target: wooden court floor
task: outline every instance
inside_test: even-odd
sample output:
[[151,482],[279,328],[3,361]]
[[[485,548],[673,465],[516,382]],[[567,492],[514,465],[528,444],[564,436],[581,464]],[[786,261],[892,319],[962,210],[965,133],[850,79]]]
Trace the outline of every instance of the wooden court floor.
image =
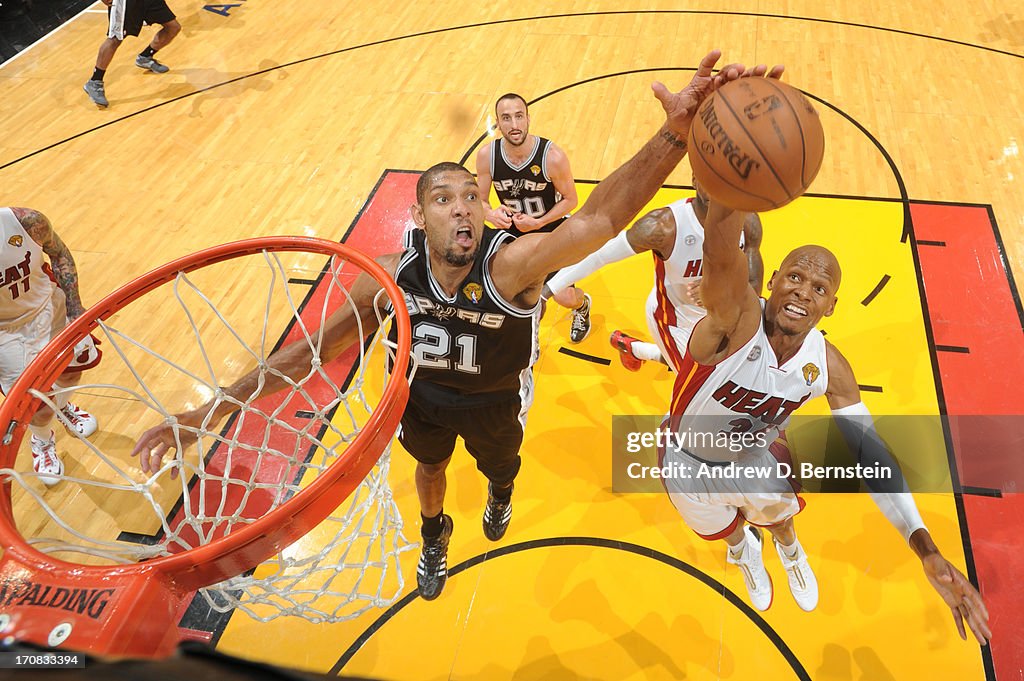
[[[852,361],[875,414],[1024,414],[1021,309],[1016,278],[1024,261],[1019,63],[1024,53],[1024,7],[1002,3],[745,3],[521,3],[511,7],[441,3],[366,5],[330,0],[284,7],[266,0],[239,0],[224,5],[172,2],[185,30],[160,56],[173,70],[163,77],[141,72],[130,63],[144,41],[127,40],[107,74],[110,109],[96,110],[81,91],[105,29],[100,3],[0,68],[0,113],[6,134],[0,138],[1,204],[35,207],[48,215],[75,255],[87,304],[142,272],[190,251],[246,236],[310,233],[337,240],[351,230],[370,229],[375,248],[387,248],[406,223],[411,173],[443,160],[473,159],[497,95],[516,90],[531,100],[531,131],[552,138],[567,151],[583,196],[656,130],[661,113],[648,88],[653,78],[681,87],[707,48],[721,47],[727,61],[786,63],[788,80],[816,100],[828,137],[824,167],[809,196],[764,217],[766,266],[797,244],[813,241],[832,246],[845,266],[840,308],[825,328]],[[671,376],[653,365],[633,375],[620,368],[605,340],[613,328],[641,331],[651,262],[639,257],[584,282],[595,299],[594,333],[566,354],[567,319],[550,312],[542,328],[542,351],[512,526],[503,542],[490,546],[477,527],[487,488],[465,455],[452,466],[447,507],[457,523],[448,559],[454,574],[442,598],[430,604],[409,596],[394,610],[331,626],[282,620],[263,625],[238,614],[214,634],[222,651],[308,669],[388,678],[618,678],[1016,679],[1024,668],[1019,571],[1021,498],[975,470],[981,452],[952,437],[942,440],[936,461],[952,460],[967,493],[917,495],[926,522],[947,556],[977,579],[994,617],[991,652],[957,639],[950,619],[907,550],[866,498],[846,495],[813,495],[798,527],[822,585],[822,603],[814,613],[802,613],[788,597],[775,556],[765,556],[776,583],[776,603],[762,616],[747,608],[741,580],[719,549],[694,538],[662,495],[611,493],[610,416],[662,413]],[[418,533],[410,459],[396,447],[391,481],[412,537]],[[685,193],[690,171],[684,163],[655,202],[662,205]],[[129,442],[138,428],[111,415],[100,428]],[[412,581],[416,555],[406,554],[402,565]]]

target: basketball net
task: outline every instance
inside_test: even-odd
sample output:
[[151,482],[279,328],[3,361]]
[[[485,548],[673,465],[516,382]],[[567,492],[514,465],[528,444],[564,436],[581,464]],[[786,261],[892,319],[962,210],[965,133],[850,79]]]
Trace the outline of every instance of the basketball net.
[[[324,322],[335,309],[348,306],[359,320],[348,291],[360,270],[373,268],[336,244],[313,239],[282,238],[259,249],[164,273],[159,289],[150,282],[132,306],[98,310],[91,325],[79,318],[60,338],[68,349],[91,329],[105,351],[101,366],[83,375],[73,400],[99,418],[100,430],[89,439],[59,431],[57,439],[66,470],[59,484],[47,489],[33,472],[26,452],[11,465],[33,405],[11,420],[15,440],[2,458],[6,506],[28,548],[7,547],[6,555],[33,554],[30,561],[59,576],[43,596],[40,575],[17,582],[9,569],[0,578],[0,634],[20,636],[29,618],[54,615],[57,624],[77,615],[69,632],[54,625],[44,643],[121,654],[163,654],[173,642],[146,641],[129,645],[81,634],[103,624],[92,612],[103,608],[59,600],[62,571],[98,574],[100,587],[125,566],[160,575],[150,581],[168,582],[177,597],[196,587],[209,607],[221,613],[238,609],[263,622],[286,614],[318,622],[338,622],[393,603],[405,588],[398,557],[410,548],[388,481],[392,435],[408,389],[398,348],[385,338],[396,311],[407,318],[397,287],[384,287],[374,305],[381,330],[328,365],[322,362]],[[171,424],[179,447],[153,475],[144,474],[130,452],[142,430],[162,422]],[[306,374],[277,394],[264,394],[265,379],[277,372],[267,361],[278,345],[305,343],[313,356]],[[64,388],[46,389],[62,368],[41,370],[26,394],[50,407],[70,427],[56,403]],[[241,401],[222,390],[251,367],[259,369],[259,388]],[[310,252],[332,254],[310,293],[300,303],[295,292],[311,282]],[[200,427],[178,424],[173,414],[209,401],[210,409]],[[226,423],[213,420],[213,410],[227,401],[235,410]],[[387,399],[389,419],[382,428],[378,407]],[[179,444],[186,435],[198,441],[190,447]],[[97,524],[95,515],[107,513],[110,520]],[[393,362],[397,370],[389,376],[384,363]]]

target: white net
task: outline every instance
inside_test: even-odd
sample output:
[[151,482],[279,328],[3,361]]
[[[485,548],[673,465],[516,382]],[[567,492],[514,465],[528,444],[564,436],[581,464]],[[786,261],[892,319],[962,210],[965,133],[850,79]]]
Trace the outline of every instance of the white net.
[[[73,562],[119,564],[175,554],[210,542],[254,522],[293,497],[342,458],[373,412],[386,381],[386,361],[395,348],[385,339],[389,321],[378,314],[382,330],[326,365],[320,360],[327,341],[321,331],[327,317],[340,306],[353,306],[348,292],[359,271],[353,264],[333,256],[323,267],[323,256],[312,253],[261,252],[182,274],[115,313],[94,332],[105,354],[99,366],[83,374],[72,400],[98,418],[100,429],[87,439],[54,423],[65,472],[57,484],[47,488],[32,470],[26,441],[14,470],[0,470],[16,483],[11,497],[19,532],[37,549]],[[402,521],[388,484],[390,446],[367,477],[341,506],[309,533],[260,566],[239,566],[240,576],[200,591],[212,608],[222,612],[237,608],[262,621],[293,614],[315,621],[338,621],[393,602],[404,589],[398,555],[414,547],[403,537]],[[166,458],[158,472],[147,476],[130,453],[141,431],[162,421],[198,437],[198,443]],[[293,342],[308,344],[313,358],[305,375],[277,394],[263,394],[264,379],[273,371],[266,362],[277,346]],[[210,412],[226,400],[236,409],[224,423],[207,417],[197,429],[179,425],[172,414],[210,403]],[[221,389],[257,366],[260,372],[259,388],[245,400],[233,400]],[[58,387],[36,395],[56,410],[56,397],[70,389]],[[69,426],[68,418],[57,410],[60,423]],[[383,309],[383,292],[374,308]]]

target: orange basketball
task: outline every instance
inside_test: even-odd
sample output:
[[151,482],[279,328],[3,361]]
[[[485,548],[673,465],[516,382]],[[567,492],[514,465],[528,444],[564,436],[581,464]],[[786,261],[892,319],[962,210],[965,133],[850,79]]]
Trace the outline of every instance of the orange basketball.
[[726,84],[701,104],[689,132],[689,157],[695,179],[712,199],[733,209],[749,212],[762,212],[783,206],[803,194],[816,176],[823,160],[824,134],[818,113],[803,94],[791,86],[774,79],[752,77],[739,79]]

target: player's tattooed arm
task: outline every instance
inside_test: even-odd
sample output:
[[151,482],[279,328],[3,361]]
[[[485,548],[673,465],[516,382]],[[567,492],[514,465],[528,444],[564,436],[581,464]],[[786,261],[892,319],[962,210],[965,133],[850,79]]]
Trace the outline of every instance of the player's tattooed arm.
[[627,232],[627,240],[635,252],[639,253],[649,250],[653,251],[663,260],[669,259],[674,249],[676,230],[675,219],[671,209],[667,207],[663,207],[654,210],[639,218],[636,222]]
[[40,246],[50,260],[56,282],[65,294],[68,320],[76,318],[84,312],[79,290],[79,279],[76,265],[72,255],[47,218],[36,210],[16,207],[11,209],[26,231]]

